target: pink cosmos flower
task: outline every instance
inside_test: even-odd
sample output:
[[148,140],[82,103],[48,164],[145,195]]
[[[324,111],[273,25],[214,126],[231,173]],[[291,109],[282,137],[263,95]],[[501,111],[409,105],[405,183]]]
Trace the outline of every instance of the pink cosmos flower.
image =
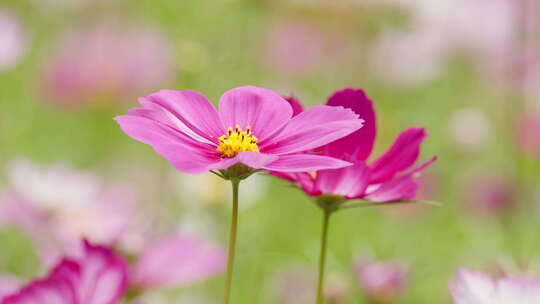
[[413,199],[419,186],[414,179],[415,175],[423,170],[436,160],[435,157],[429,161],[413,169],[409,169],[417,160],[420,150],[420,145],[427,136],[426,131],[422,128],[409,128],[401,133],[387,152],[370,164],[367,164],[367,159],[371,154],[376,134],[375,113],[371,101],[362,90],[349,88],[337,92],[330,97],[327,103],[328,106],[351,109],[361,117],[365,119],[365,124],[363,128],[339,140],[318,149],[324,155],[332,157],[339,157],[354,164],[345,168],[325,170],[320,170],[315,173],[294,173],[272,172],[277,176],[295,183],[310,196],[319,196],[323,194],[336,195],[349,199],[355,199],[359,198],[379,202],[387,202]]
[[242,164],[252,169],[265,169],[280,172],[297,172],[346,167],[350,163],[330,156],[304,153],[350,134],[363,126],[363,120],[350,110],[340,107],[318,106],[292,117],[293,110],[287,101],[272,91],[257,87],[247,86],[231,89],[223,94],[219,102],[219,111],[215,110],[211,103],[200,93],[189,90],[179,91],[163,90],[140,99],[142,107],[131,109],[126,115],[115,118],[124,132],[135,139],[152,146],[156,152],[165,158],[178,170],[190,173],[197,173],[213,170],[224,170],[238,163]]
[[10,186],[0,194],[0,226],[14,226],[19,228],[29,236],[44,264],[56,263],[58,258],[67,252],[73,252],[79,250],[81,237],[86,237],[90,240],[108,245],[122,240],[122,236],[130,225],[133,203],[130,193],[126,192],[123,187],[104,185],[97,177],[90,173],[77,170],[64,164],[56,164],[45,166],[38,166],[25,159],[18,159],[10,163],[8,173],[10,180]]
[[83,253],[75,259],[63,258],[46,277],[32,282],[13,294],[3,298],[0,304],[42,304],[46,303],[65,304],[110,304],[119,303],[126,289],[127,279],[127,265],[124,259],[107,247],[95,246],[85,241]]
[[362,290],[366,298],[375,303],[393,303],[400,297],[407,282],[408,270],[405,266],[397,262],[367,261],[369,262],[359,262],[356,267],[356,273]]
[[458,273],[457,277],[454,281],[450,283],[450,288],[455,304],[491,304],[495,303],[500,304],[537,304],[540,298],[540,278],[534,277],[507,276],[500,279],[494,279],[484,273],[462,269]]
[[18,289],[20,284],[18,279],[11,276],[12,275],[0,274],[0,300],[4,297],[13,293]]
[[155,90],[157,86],[169,82],[173,77],[175,63],[171,45],[167,38],[158,30],[148,27],[115,21],[105,20],[91,26],[77,29],[65,34],[61,39],[57,51],[52,57],[46,59],[43,76],[43,88],[49,102],[66,106],[94,105],[128,99]]
[[133,266],[130,275],[130,285],[137,290],[147,289],[157,287],[162,287],[183,286],[201,281],[220,273],[225,269],[226,257],[224,249],[215,245],[208,243],[188,235],[182,234],[167,237],[148,245],[139,255],[136,262]]

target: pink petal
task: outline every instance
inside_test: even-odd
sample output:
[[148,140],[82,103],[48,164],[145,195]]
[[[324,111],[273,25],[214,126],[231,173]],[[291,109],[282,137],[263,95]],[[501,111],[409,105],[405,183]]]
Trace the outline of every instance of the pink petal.
[[307,154],[295,154],[293,155],[283,155],[279,157],[279,159],[263,167],[268,170],[282,172],[311,172],[326,169],[335,169],[345,167],[351,165],[351,163],[327,156]]
[[271,163],[279,158],[278,156],[269,154],[254,152],[250,152],[244,151],[232,158],[226,158],[222,159],[218,162],[208,166],[208,169],[213,170],[224,170],[238,163],[241,163],[249,167],[254,169],[258,169],[262,168],[267,164]]
[[351,166],[339,169],[327,170],[322,170],[317,172],[315,187],[320,193],[338,195],[348,198],[356,198],[362,196],[369,182],[369,168],[363,163],[358,163]]
[[351,110],[358,114],[360,118],[364,120],[364,124],[362,128],[345,137],[333,142],[326,146],[326,150],[328,155],[352,161],[364,161],[368,158],[372,151],[376,134],[376,118],[372,102],[362,89],[350,89],[350,88],[334,93],[328,100],[327,105],[332,106],[341,106]]
[[144,107],[145,101],[158,105],[173,115],[170,119],[174,119],[175,123],[180,131],[184,132],[192,137],[197,138],[193,133],[199,136],[207,139],[212,142],[216,142],[218,137],[226,133],[215,109],[205,96],[195,91],[189,90],[180,91],[168,90],[163,90],[150,95],[141,101]]
[[283,172],[272,171],[270,174],[298,185],[307,195],[314,196],[322,194],[315,190],[315,181],[313,177],[310,173],[302,172]]
[[293,117],[299,114],[304,111],[304,108],[301,102],[296,98],[292,96],[283,98],[290,104],[293,111],[292,117],[293,115]]
[[85,252],[83,257],[80,261],[81,269],[81,278],[78,283],[77,290],[82,304],[115,304],[122,298],[127,287],[127,264],[121,256],[115,254],[110,248],[98,246],[94,246],[85,241],[84,246]]
[[201,281],[209,278],[220,273],[224,270],[226,259],[226,255],[223,249],[212,244],[206,243],[190,236],[184,235],[174,235],[159,241],[145,249],[140,256],[133,270],[132,283],[139,288],[168,287],[177,287]]
[[189,173],[198,173],[207,171],[209,166],[220,161],[216,152],[212,146],[199,143],[164,124],[142,117],[126,115],[127,116],[119,116],[115,118],[125,133],[131,137],[137,140],[152,146],[157,153],[165,158],[177,169]]
[[269,90],[251,86],[245,86],[232,89],[224,93],[220,99],[219,104],[219,114],[225,128],[234,127],[238,124],[244,131],[247,126],[251,126],[254,134],[260,142],[280,131],[283,127],[290,119],[292,115],[292,109],[288,102],[277,94]]
[[259,146],[262,152],[273,154],[287,154],[311,150],[348,135],[353,132],[362,127],[363,121],[355,114],[350,110],[341,107],[317,106],[303,112],[291,119],[282,132],[265,143],[262,142]]
[[409,128],[401,133],[387,152],[379,158],[370,166],[371,174],[372,184],[383,182],[393,178],[398,173],[408,168],[416,162],[420,152],[420,145],[427,136],[427,132],[422,128]]
[[426,162],[402,176],[382,183],[381,184],[368,187],[368,194],[363,198],[378,202],[384,202],[408,200],[413,200],[418,189],[418,184],[414,179],[415,175],[430,166],[438,158],[434,157],[432,159]]
[[15,278],[9,275],[0,274],[0,299],[1,299],[5,296],[13,293],[18,290],[19,285],[19,281]]
[[379,185],[378,184],[374,191],[370,189],[371,187],[368,188],[368,194],[363,198],[365,199],[377,202],[386,202],[408,200],[412,200],[414,197],[418,189],[418,185],[410,175],[406,175],[401,177],[385,182]]
[[42,304],[46,303],[55,304],[81,304],[77,297],[76,291],[76,287],[74,284],[80,274],[78,266],[75,262],[67,260],[63,260],[46,278],[34,281],[23,288],[16,293],[6,297],[2,300],[1,304]]

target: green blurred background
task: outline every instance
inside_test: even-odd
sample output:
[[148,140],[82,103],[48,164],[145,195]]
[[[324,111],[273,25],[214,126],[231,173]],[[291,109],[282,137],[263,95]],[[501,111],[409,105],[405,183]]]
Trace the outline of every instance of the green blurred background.
[[[538,157],[519,150],[515,127],[525,113],[532,113],[538,100],[513,82],[519,75],[488,68],[502,62],[498,54],[492,56],[493,45],[471,51],[435,23],[416,22],[419,8],[403,1],[278,1],[218,0],[58,1],[2,0],[0,7],[18,16],[28,40],[25,54],[15,66],[0,73],[0,166],[5,169],[11,160],[23,156],[39,164],[66,162],[75,167],[98,174],[106,182],[119,181],[131,189],[147,210],[153,210],[161,216],[160,229],[174,229],[193,208],[203,217],[196,227],[225,245],[229,216],[229,185],[210,174],[204,177],[187,175],[176,171],[148,147],[133,140],[122,133],[112,118],[136,106],[136,98],[163,88],[197,90],[215,102],[224,91],[235,86],[252,85],[266,87],[285,95],[293,94],[308,105],[322,104],[335,91],[345,87],[364,88],[374,102],[377,112],[378,135],[374,155],[381,155],[400,131],[409,126],[424,126],[430,134],[422,149],[421,161],[437,155],[439,159],[421,178],[420,198],[442,202],[441,207],[407,206],[347,210],[335,216],[330,232],[328,275],[340,277],[348,287],[344,303],[364,303],[353,268],[354,261],[359,256],[402,261],[410,266],[410,278],[403,296],[397,303],[450,303],[447,285],[459,267],[489,270],[495,269],[536,271],[540,244],[538,213]],[[275,280],[280,271],[295,264],[314,269],[318,256],[320,213],[304,194],[271,177],[260,175],[255,183],[241,185],[241,195],[251,202],[240,214],[236,279],[233,294],[233,303],[277,303]],[[44,72],[56,59],[64,33],[91,26],[104,20],[114,20],[139,28],[153,28],[169,42],[171,58],[166,62],[171,72],[161,81],[130,91],[107,88],[59,103],[45,92]],[[38,259],[24,235],[10,227],[0,230],[0,271],[28,278],[41,274]],[[158,303],[176,303],[176,295],[198,293],[217,301],[221,298],[222,276],[169,293]],[[388,33],[407,35],[426,26],[433,31],[431,38],[412,40],[406,48],[390,38],[388,59],[377,47]],[[477,200],[492,200],[491,191],[504,191],[504,211],[476,208]],[[506,53],[512,64],[522,45],[519,39],[499,43],[513,50]],[[485,190],[484,179],[500,175],[506,183]],[[453,9],[432,17],[452,20],[460,15]],[[471,27],[479,26],[490,27],[489,21],[473,19]],[[430,39],[438,39],[437,47],[426,53]],[[0,181],[8,187],[8,174],[0,174]],[[401,75],[390,65],[403,63]],[[146,71],[143,66],[134,73],[144,78]],[[514,70],[515,66],[506,64],[503,69]]]

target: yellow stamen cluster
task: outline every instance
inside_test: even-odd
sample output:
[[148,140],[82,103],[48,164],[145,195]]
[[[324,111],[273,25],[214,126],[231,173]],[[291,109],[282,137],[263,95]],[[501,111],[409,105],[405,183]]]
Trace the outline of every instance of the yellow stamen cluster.
[[238,125],[236,125],[235,128],[229,127],[226,135],[222,135],[219,139],[219,144],[216,151],[220,152],[222,157],[230,158],[235,156],[239,153],[244,151],[255,152],[260,152],[257,143],[258,139],[252,135],[251,126],[247,126],[245,131]]

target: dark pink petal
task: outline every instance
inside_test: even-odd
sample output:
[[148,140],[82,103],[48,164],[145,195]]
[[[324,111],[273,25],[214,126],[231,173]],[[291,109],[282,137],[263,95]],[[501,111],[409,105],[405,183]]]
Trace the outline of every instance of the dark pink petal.
[[224,270],[226,261],[226,255],[224,249],[215,245],[210,244],[190,236],[184,235],[174,235],[159,241],[147,247],[142,253],[132,272],[132,284],[143,289],[159,287],[178,287],[204,280],[220,273]]
[[177,169],[189,173],[198,173],[206,171],[209,166],[220,161],[214,147],[197,142],[164,124],[142,117],[126,115],[117,117],[115,119],[126,134],[137,140],[152,146],[157,153],[165,158]]
[[362,128],[345,137],[331,143],[326,146],[326,152],[328,155],[357,162],[366,160],[372,152],[376,134],[376,120],[375,113],[372,102],[362,89],[354,89],[348,88],[334,93],[328,100],[327,105],[332,106],[341,106],[351,110],[358,114],[360,118],[364,120],[364,124]]
[[[180,91],[168,90],[162,90],[158,92],[150,95],[144,99],[141,99],[141,103],[146,107],[145,102],[157,104],[171,114],[170,119],[174,121],[178,129],[186,134],[195,138],[199,136],[212,142],[216,142],[218,137],[224,134],[225,130],[214,107],[205,96],[195,91],[189,90]],[[194,136],[194,132],[198,136]]]
[[326,169],[335,169],[345,167],[351,165],[351,163],[327,156],[307,154],[295,154],[293,155],[283,155],[279,157],[279,159],[263,167],[264,169],[281,172],[311,172]]
[[387,181],[379,185],[378,184],[374,191],[370,189],[371,187],[368,188],[368,194],[363,199],[379,202],[388,202],[395,201],[412,200],[414,197],[418,189],[418,184],[414,181],[413,177],[409,175],[404,176]]
[[380,202],[386,202],[408,200],[413,200],[418,189],[418,184],[414,179],[416,174],[422,171],[436,161],[436,157],[433,157],[432,159],[426,162],[402,176],[379,184],[368,187],[367,194],[364,199]]
[[252,126],[253,135],[257,137],[260,142],[280,131],[283,127],[290,119],[292,115],[292,109],[288,102],[276,93],[266,89],[250,86],[245,86],[232,89],[224,93],[220,99],[219,104],[219,114],[225,128],[239,126],[244,129],[248,126]]
[[63,260],[46,278],[34,281],[14,294],[6,297],[0,302],[3,304],[74,304],[82,304],[77,296],[75,284],[80,275],[79,269],[77,263],[69,260]]
[[420,153],[420,145],[427,136],[427,132],[422,128],[413,127],[403,131],[394,142],[390,149],[370,166],[371,174],[371,183],[374,184],[383,182],[391,179],[398,173],[407,169],[415,163]]
[[282,179],[286,180],[295,184],[307,194],[313,196],[319,195],[322,193],[315,191],[315,181],[314,177],[310,173],[304,172],[283,172],[272,171],[270,174]]
[[284,129],[275,137],[266,142],[262,142],[259,146],[262,152],[273,154],[288,154],[311,150],[348,135],[353,132],[362,127],[363,121],[354,113],[350,110],[341,107],[317,106],[303,112],[291,119]]
[[299,114],[304,111],[304,108],[301,102],[296,98],[292,96],[288,97],[284,97],[286,101],[290,104],[293,111],[292,117],[293,115],[293,117]]
[[320,193],[338,195],[343,196],[350,199],[362,196],[369,182],[369,168],[363,163],[357,163],[351,166],[343,168],[330,170],[322,170],[317,172],[315,187]]
[[118,303],[125,293],[127,285],[127,264],[122,257],[114,253],[111,249],[104,247],[92,245],[85,241],[84,246],[85,252],[83,257],[79,262],[81,266],[81,277],[77,286],[77,290],[82,304],[113,304]]

